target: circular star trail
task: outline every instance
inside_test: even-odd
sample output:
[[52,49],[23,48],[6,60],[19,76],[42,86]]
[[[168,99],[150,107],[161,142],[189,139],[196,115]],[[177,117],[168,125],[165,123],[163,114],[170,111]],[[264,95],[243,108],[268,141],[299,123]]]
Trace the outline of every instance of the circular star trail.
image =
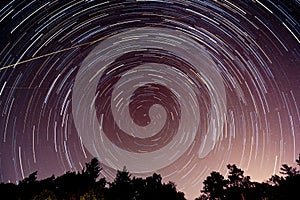
[[225,173],[227,163],[235,163],[255,180],[263,181],[279,170],[281,164],[293,162],[299,153],[300,105],[300,23],[300,4],[297,0],[283,1],[240,1],[222,0],[218,1],[11,1],[1,3],[0,12],[0,131],[0,182],[17,182],[36,170],[40,179],[54,174],[59,175],[67,171],[78,171],[93,157],[97,157],[103,167],[102,175],[109,180],[125,165],[134,176],[147,176],[155,172],[161,174],[165,180],[174,181],[190,200],[199,195],[203,180],[213,170]]

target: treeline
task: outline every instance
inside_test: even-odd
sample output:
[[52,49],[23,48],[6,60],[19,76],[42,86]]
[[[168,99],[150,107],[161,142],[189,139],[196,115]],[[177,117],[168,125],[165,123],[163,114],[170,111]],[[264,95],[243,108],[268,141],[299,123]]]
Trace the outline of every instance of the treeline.
[[[68,172],[58,177],[52,176],[42,180],[37,180],[37,172],[32,173],[17,184],[9,183],[0,183],[0,198],[5,199],[28,200],[26,199],[41,200],[186,200],[185,196],[183,192],[177,191],[176,186],[173,182],[163,183],[160,175],[155,173],[151,176],[144,178],[132,177],[130,173],[124,167],[123,171],[118,171],[113,182],[107,182],[105,178],[98,178],[102,169],[97,159],[93,158],[90,162],[85,164],[85,168],[80,172]],[[250,176],[245,176],[244,171],[240,169],[234,164],[227,165],[228,171],[228,175],[226,179],[220,172],[213,171],[204,181],[200,196],[194,200],[275,200],[300,199],[299,191],[300,187],[300,171],[295,167],[288,166],[287,164],[283,164],[280,169],[280,175],[273,175],[268,181],[260,183],[251,181]],[[300,153],[299,157],[296,161],[297,165],[300,166]]]
[[[226,180],[223,175],[218,172],[214,171],[204,180],[203,184],[203,188],[201,191],[202,195],[194,200],[290,200],[288,199],[296,200],[300,199],[300,171],[295,167],[288,166],[287,164],[283,164],[280,169],[281,176],[277,175],[273,175],[265,182],[260,183],[251,181],[249,176],[244,176],[244,171],[238,168],[235,164],[231,165],[227,165],[228,171],[228,177]],[[300,166],[300,153],[299,156],[296,160],[297,165]]]
[[107,182],[105,178],[98,179],[101,169],[99,162],[96,158],[93,158],[90,163],[86,163],[82,172],[68,172],[58,177],[52,176],[43,180],[37,181],[37,172],[32,173],[26,178],[21,181],[17,185],[12,183],[0,183],[0,199],[19,200],[98,200],[161,200],[165,199],[180,200],[185,200],[184,193],[177,191],[175,184],[171,182],[163,184],[161,175],[155,173],[151,176],[143,178],[132,177],[130,173],[124,167],[123,171],[118,171],[113,182]]

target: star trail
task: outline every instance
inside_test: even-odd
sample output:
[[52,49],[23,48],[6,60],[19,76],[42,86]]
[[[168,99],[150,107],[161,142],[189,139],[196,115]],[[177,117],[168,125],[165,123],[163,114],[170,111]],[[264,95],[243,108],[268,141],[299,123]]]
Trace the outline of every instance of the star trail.
[[191,200],[199,195],[203,180],[214,170],[225,173],[228,163],[235,163],[255,180],[264,181],[279,170],[282,163],[293,163],[300,151],[300,14],[300,3],[296,0],[260,0],[155,1],[94,1],[90,0],[52,1],[17,0],[0,2],[0,182],[17,182],[37,170],[39,179],[53,175],[59,175],[69,171],[80,171],[92,157],[97,157],[103,168],[100,174],[110,180],[125,166],[134,176],[148,176],[155,172],[161,174],[164,180],[174,181],[179,189]]

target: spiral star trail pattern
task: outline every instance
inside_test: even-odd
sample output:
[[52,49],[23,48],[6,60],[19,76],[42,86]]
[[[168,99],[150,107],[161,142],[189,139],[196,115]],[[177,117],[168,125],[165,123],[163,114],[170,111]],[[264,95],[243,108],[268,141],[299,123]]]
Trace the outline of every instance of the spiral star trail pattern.
[[225,174],[227,163],[235,163],[255,180],[263,181],[278,171],[282,163],[293,163],[299,152],[300,107],[300,36],[300,3],[296,0],[277,1],[273,0],[234,1],[230,0],[210,1],[83,1],[2,1],[0,9],[0,141],[0,182],[17,182],[36,170],[40,179],[54,174],[59,175],[67,171],[78,171],[93,157],[97,157],[103,167],[102,175],[109,180],[125,165],[134,176],[147,176],[155,172],[160,173],[165,180],[174,181],[189,199],[198,196],[205,177],[215,169]]

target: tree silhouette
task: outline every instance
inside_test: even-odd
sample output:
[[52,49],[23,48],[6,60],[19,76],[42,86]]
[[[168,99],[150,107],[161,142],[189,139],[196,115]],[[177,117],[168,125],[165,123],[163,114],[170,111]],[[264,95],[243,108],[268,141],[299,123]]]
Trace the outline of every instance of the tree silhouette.
[[[185,200],[184,195],[185,194],[181,192],[177,192],[176,186],[175,183],[171,182],[166,183],[168,184],[163,184],[161,189],[161,193],[159,198],[156,199],[160,200],[158,199],[164,200],[168,199],[177,200]],[[152,191],[155,192],[155,191],[156,190]]]
[[298,156],[298,159],[296,159],[296,162],[299,167],[300,165],[300,153]]
[[[298,196],[298,192],[300,183],[300,174],[299,170],[295,167],[288,166],[287,164],[283,164],[280,169],[280,174],[284,175],[284,177],[281,177],[279,184],[280,195],[280,199],[292,199],[297,196]],[[299,156],[296,160],[297,165],[299,166],[300,155],[299,153]]]
[[218,172],[213,171],[206,179],[203,183],[204,184],[202,192],[206,195],[201,197],[203,199],[205,199],[207,197],[209,199],[223,199],[225,195],[225,190],[227,186],[228,181],[226,181],[222,175]]
[[132,182],[134,189],[134,195],[137,200],[140,199],[144,199],[144,197],[146,193],[146,183],[145,179],[141,178],[133,177]]
[[78,174],[75,172],[69,172],[69,171],[62,175],[63,176],[58,177],[55,179],[56,191],[58,199],[68,199],[75,198],[80,196],[80,191],[84,189],[85,188],[81,188],[81,185],[82,183],[80,179]]
[[37,178],[37,171],[36,171],[32,173],[27,177],[25,178],[21,181],[20,180],[20,184],[31,184],[35,182],[36,182]]
[[[39,181],[37,179],[37,172],[34,172],[22,180],[17,185],[12,183],[0,183],[0,196],[7,199],[18,200],[54,200],[58,199],[67,200],[125,200],[185,200],[184,193],[177,191],[175,182],[163,183],[161,175],[155,173],[151,176],[144,178],[133,177],[124,166],[123,171],[117,171],[116,176],[113,182],[107,183],[105,178],[100,178],[97,182],[101,169],[98,159],[94,158],[90,162],[85,164],[85,168],[80,172],[68,172],[58,177],[53,176]],[[203,188],[200,196],[195,200],[245,200],[243,199],[260,200],[264,199],[273,200],[279,200],[294,199],[299,196],[300,174],[299,169],[285,164],[281,165],[280,172],[281,176],[275,174],[266,182],[261,183],[255,182],[251,182],[249,176],[244,176],[244,171],[240,169],[234,164],[227,165],[228,171],[227,179],[218,172],[213,171],[203,182]],[[300,166],[300,154],[296,160],[297,166]]]
[[272,175],[270,179],[269,177],[268,183],[273,186],[280,186],[281,184],[284,180],[284,178],[279,176],[275,174],[276,175]]
[[122,171],[117,171],[116,177],[114,180],[110,185],[109,190],[109,194],[108,199],[113,199],[118,200],[120,199],[125,200],[129,200],[133,199],[134,194],[132,184],[131,175],[126,168],[125,166]]
[[106,199],[111,200],[126,200],[130,199],[139,200],[164,200],[168,199],[177,200],[185,200],[184,193],[177,191],[175,183],[171,182],[166,183],[162,183],[162,179],[161,175],[155,173],[151,176],[145,178],[147,179],[137,178],[135,177],[131,178],[131,174],[127,171],[128,170],[124,167],[123,171],[118,171],[115,179],[110,185]]
[[85,164],[86,166],[86,170],[82,173],[88,175],[93,181],[97,181],[96,180],[99,176],[102,169],[100,166],[100,164],[97,158],[96,157],[92,158],[91,162]]
[[228,188],[226,192],[226,194],[227,198],[232,199],[244,199],[247,194],[247,192],[253,185],[253,184],[250,180],[250,176],[244,176],[244,171],[240,169],[234,164],[232,165],[228,164],[227,167],[229,171],[228,180],[229,178]]
[[288,166],[287,164],[283,164],[280,169],[280,174],[282,174],[286,176],[294,176],[298,174],[298,172],[296,168]]
[[[279,200],[294,199],[299,196],[298,193],[300,182],[300,171],[296,167],[292,167],[286,164],[283,164],[280,169],[280,174],[285,176],[274,175],[266,182],[261,183],[255,182],[250,182],[250,176],[244,176],[244,171],[240,169],[234,164],[228,164],[227,167],[229,171],[228,174],[228,179],[224,179],[222,175],[217,172],[213,172],[205,179],[204,184],[201,195],[194,200],[209,200],[213,199],[236,200],[245,200],[243,199],[260,200],[264,199],[273,200]],[[299,156],[296,160],[297,165],[300,166],[300,153]]]
[[227,167],[229,171],[228,180],[229,178],[229,186],[232,187],[236,187],[247,188],[251,187],[250,177],[248,176],[245,177],[244,175],[244,171],[238,168],[237,167],[234,163],[233,165],[228,164]]
[[[19,198],[24,199],[28,199],[32,198],[37,191],[37,171],[36,171],[32,173],[27,177],[20,181],[18,186],[19,194]],[[38,192],[40,192],[39,190]]]
[[154,173],[153,175],[146,178],[146,186],[148,190],[160,190],[162,186],[162,179],[161,175]]

